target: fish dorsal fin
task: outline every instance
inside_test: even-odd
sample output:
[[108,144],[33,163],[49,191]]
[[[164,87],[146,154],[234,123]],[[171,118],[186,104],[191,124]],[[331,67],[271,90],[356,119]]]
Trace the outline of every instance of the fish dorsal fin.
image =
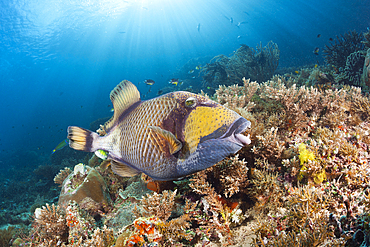
[[110,96],[114,109],[114,114],[112,118],[105,123],[104,128],[107,133],[109,130],[120,116],[131,106],[136,103],[140,101],[140,94],[138,90],[135,85],[130,82],[130,81],[125,80],[120,83],[111,91]]
[[111,163],[111,168],[114,173],[123,177],[131,177],[136,175],[140,173],[142,173],[141,172],[125,164],[117,162],[112,160]]
[[182,143],[170,132],[159,127],[155,126],[149,126],[150,129],[163,138],[168,142],[169,146],[169,150],[171,154],[173,154],[179,151],[182,147]]

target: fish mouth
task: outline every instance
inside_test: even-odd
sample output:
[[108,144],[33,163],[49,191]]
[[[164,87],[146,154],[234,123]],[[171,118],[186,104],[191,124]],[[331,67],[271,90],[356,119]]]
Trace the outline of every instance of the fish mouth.
[[244,132],[251,127],[251,122],[242,117],[240,117],[232,123],[223,136],[220,137],[220,139],[223,139],[236,144],[242,147],[251,143],[250,136],[246,136],[242,134]]

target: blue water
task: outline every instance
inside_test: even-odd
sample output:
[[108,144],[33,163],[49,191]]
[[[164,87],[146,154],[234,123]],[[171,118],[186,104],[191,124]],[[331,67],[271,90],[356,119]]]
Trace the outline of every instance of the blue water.
[[[140,82],[149,78],[157,81],[148,97],[155,97],[157,90],[168,85],[167,81],[170,75],[175,72],[191,59],[206,56],[212,57],[221,54],[230,55],[243,43],[253,47],[261,42],[265,45],[271,40],[278,44],[280,51],[280,66],[284,67],[318,63],[324,63],[322,49],[329,39],[352,30],[363,32],[370,26],[370,0],[304,0],[154,0],[150,1],[116,0],[2,0],[0,4],[0,115],[0,166],[10,166],[8,159],[24,152],[33,152],[47,159],[56,145],[66,137],[66,129],[70,124],[89,128],[89,123],[99,118],[110,116],[111,103],[109,99],[109,93],[122,79],[127,79],[136,84],[142,93],[146,92],[148,86]],[[312,52],[315,47],[320,47],[320,56],[315,56]],[[236,27],[237,22],[248,22],[241,25]],[[200,30],[196,29],[200,23]]]

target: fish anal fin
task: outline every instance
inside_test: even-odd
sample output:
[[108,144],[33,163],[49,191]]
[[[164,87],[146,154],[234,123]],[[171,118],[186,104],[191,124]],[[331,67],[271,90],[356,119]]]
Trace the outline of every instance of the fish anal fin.
[[104,129],[107,133],[109,130],[116,122],[122,114],[124,112],[131,106],[136,103],[140,101],[140,94],[138,90],[134,84],[129,81],[125,80],[120,83],[111,91],[110,96],[114,109],[114,113],[113,118],[112,118],[104,124]]
[[121,163],[120,163],[116,161],[111,160],[111,167],[113,172],[118,175],[124,177],[131,177],[141,173],[140,171],[133,168],[125,164]]
[[167,141],[169,147],[169,151],[172,155],[173,154],[179,151],[182,147],[182,143],[170,132],[159,127],[155,126],[149,126],[150,129],[163,138]]

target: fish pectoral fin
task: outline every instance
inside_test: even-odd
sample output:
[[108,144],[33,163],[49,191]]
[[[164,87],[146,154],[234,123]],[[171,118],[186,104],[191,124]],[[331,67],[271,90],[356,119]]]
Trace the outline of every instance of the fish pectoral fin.
[[117,162],[112,160],[111,162],[111,166],[112,170],[114,173],[123,177],[131,177],[141,173],[141,172],[125,164]]
[[182,143],[170,132],[159,127],[155,126],[149,126],[150,129],[165,139],[169,145],[169,150],[171,154],[173,154],[179,151],[182,147]]

